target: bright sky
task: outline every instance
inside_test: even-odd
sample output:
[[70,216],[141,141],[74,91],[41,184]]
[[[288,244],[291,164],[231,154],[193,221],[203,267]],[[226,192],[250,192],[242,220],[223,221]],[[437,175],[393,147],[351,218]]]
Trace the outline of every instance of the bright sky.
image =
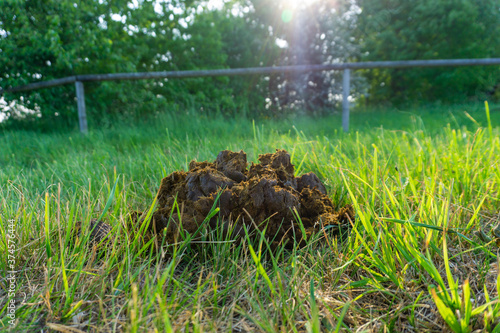
[[[294,9],[301,5],[305,5],[306,6],[310,4],[319,1],[317,0],[282,0],[282,3],[287,7],[291,9]],[[218,9],[222,8],[224,1],[225,0],[208,0],[208,6],[210,9],[214,8]],[[268,1],[272,1],[274,0],[270,0]]]
[[[297,7],[301,5],[303,5],[307,6],[319,0],[285,0],[282,2],[286,5],[284,6],[287,7],[289,6],[291,9],[295,9]],[[286,6],[287,4],[288,6]]]

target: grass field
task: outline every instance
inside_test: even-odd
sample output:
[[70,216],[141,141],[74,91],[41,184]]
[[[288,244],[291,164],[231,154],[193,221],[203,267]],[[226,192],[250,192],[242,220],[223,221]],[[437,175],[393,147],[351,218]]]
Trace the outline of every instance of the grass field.
[[[500,107],[491,105],[489,114],[483,104],[463,106],[353,112],[350,133],[341,133],[339,116],[315,119],[295,118],[254,122],[243,119],[210,119],[190,114],[162,117],[137,124],[120,124],[82,136],[78,133],[38,134],[27,132],[0,132],[0,182],[1,252],[7,255],[2,261],[0,330],[38,331],[48,329],[64,332],[95,331],[230,331],[392,332],[500,331],[500,311],[496,237],[500,203]],[[214,234],[209,236],[201,251],[182,241],[159,253],[127,237],[125,228],[129,211],[151,209],[162,177],[187,166],[191,159],[212,161],[222,149],[245,150],[251,162],[260,154],[272,152],[278,147],[290,153],[298,175],[313,171],[324,181],[334,204],[352,204],[357,215],[348,239],[342,242],[319,234],[306,247],[261,254],[266,245],[246,240],[240,243],[229,242]],[[83,245],[72,246],[71,230],[77,221],[88,222],[100,216],[113,227],[114,243],[101,259]],[[9,302],[9,287],[16,288],[14,303]],[[9,314],[8,304],[15,304],[15,321]],[[112,202],[108,210],[106,204],[111,196]],[[16,235],[10,244],[8,235]],[[11,264],[17,272],[10,274]]]

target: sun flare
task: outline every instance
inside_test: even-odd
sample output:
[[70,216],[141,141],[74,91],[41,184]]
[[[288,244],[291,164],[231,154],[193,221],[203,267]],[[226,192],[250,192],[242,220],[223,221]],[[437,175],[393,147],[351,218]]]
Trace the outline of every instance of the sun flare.
[[320,1],[318,0],[284,0],[282,3],[285,8],[292,10],[296,9],[300,7],[305,7],[315,2]]
[[312,4],[320,0],[283,0],[282,2],[282,6],[281,17],[282,21],[286,23],[291,21],[293,17],[295,12],[307,7]]

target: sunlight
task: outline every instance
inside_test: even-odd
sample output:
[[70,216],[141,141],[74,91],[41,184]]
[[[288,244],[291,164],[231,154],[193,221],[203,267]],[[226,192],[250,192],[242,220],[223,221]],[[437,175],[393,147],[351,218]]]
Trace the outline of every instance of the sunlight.
[[287,0],[283,1],[283,3],[284,6],[289,8],[293,10],[299,7],[302,7],[307,6],[313,3],[319,1],[317,0]]
[[320,0],[283,0],[282,3],[283,9],[281,13],[281,17],[282,21],[286,23],[291,21],[296,11],[304,8]]

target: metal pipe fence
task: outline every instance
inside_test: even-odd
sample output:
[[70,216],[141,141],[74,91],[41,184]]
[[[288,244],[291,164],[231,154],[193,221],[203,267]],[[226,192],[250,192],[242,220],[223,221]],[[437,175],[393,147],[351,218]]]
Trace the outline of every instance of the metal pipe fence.
[[343,74],[342,94],[343,98],[342,109],[342,127],[346,133],[349,129],[349,107],[350,79],[351,70],[364,69],[387,68],[441,67],[482,66],[500,65],[500,58],[487,58],[483,59],[451,59],[429,60],[394,61],[342,63],[322,65],[307,65],[263,67],[227,69],[151,72],[96,74],[78,75],[47,81],[33,83],[22,86],[5,89],[0,89],[0,94],[20,92],[33,90],[75,83],[80,131],[84,134],[88,131],[85,103],[84,82],[97,81],[153,79],[229,76],[262,75],[319,71],[342,70]]

